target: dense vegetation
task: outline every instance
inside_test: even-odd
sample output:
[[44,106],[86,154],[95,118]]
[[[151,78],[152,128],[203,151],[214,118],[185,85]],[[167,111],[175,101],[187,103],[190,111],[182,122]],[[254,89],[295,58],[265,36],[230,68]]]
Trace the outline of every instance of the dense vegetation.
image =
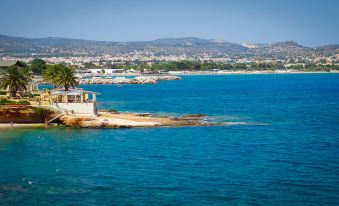
[[[99,62],[101,66],[98,66],[92,62],[85,62],[83,65],[83,69],[106,68],[129,69],[144,71],[144,70],[157,71],[161,70],[168,71],[181,71],[185,70],[192,71],[206,71],[216,69],[232,71],[246,70],[250,71],[257,70],[268,70],[289,69],[309,71],[322,71],[339,70],[339,65],[331,64],[333,65],[323,65],[310,63],[298,64],[294,64],[291,66],[284,66],[281,62],[273,63],[225,63],[209,61],[189,61],[187,60],[185,61],[158,62],[150,64],[143,62],[138,61],[130,62],[125,62],[121,64],[115,64],[109,61],[105,63]],[[29,66],[23,62],[22,63],[23,70],[27,72],[31,71],[34,74],[38,75],[45,74],[48,67],[49,67],[44,60],[40,59],[34,59]],[[60,69],[62,66],[60,64]]]
[[0,98],[0,105],[16,104],[25,105],[30,105],[30,102],[26,100],[16,101],[9,100],[4,98]]
[[315,71],[322,71],[339,70],[339,65],[328,65],[306,64],[302,64],[291,66],[286,67],[281,63],[274,63],[276,64],[270,63],[236,63],[232,64],[228,63],[213,62],[207,61],[176,61],[172,62],[158,62],[150,65],[143,63],[139,63],[119,65],[113,65],[110,67],[123,69],[146,70],[157,71],[161,70],[168,71],[180,71],[184,70],[195,71],[205,71],[215,69],[234,71],[245,70],[267,70],[290,69],[300,70]]
[[7,69],[0,79],[0,89],[7,90],[8,88],[11,97],[16,97],[17,93],[17,92],[21,92],[27,90],[27,86],[29,81],[30,81],[30,77],[28,73],[26,73],[17,66],[12,66]]
[[47,66],[45,61],[41,59],[34,59],[31,63],[30,70],[35,74],[41,74],[46,70]]
[[46,70],[44,73],[44,79],[48,82],[55,86],[59,86],[58,87],[62,86],[67,92],[71,87],[73,88],[79,85],[77,79],[75,70],[73,68],[67,67],[63,65],[57,64],[53,65],[48,65]]

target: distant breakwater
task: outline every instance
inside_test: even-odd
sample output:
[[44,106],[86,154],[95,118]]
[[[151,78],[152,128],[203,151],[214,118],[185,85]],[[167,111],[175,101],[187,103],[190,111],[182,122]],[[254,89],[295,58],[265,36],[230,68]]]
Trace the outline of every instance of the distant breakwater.
[[[78,80],[79,84],[155,84],[159,81],[172,80],[181,80],[181,77],[175,76],[140,76],[132,78],[119,77],[111,78],[107,78],[95,77],[86,79],[82,78]],[[45,84],[48,82],[46,82],[42,79],[35,79],[35,82],[39,84]]]
[[129,78],[122,77],[110,78],[96,78],[84,79],[80,79],[79,82],[81,84],[155,84],[159,81],[166,80],[179,80],[182,78],[175,76],[137,76],[139,77]]

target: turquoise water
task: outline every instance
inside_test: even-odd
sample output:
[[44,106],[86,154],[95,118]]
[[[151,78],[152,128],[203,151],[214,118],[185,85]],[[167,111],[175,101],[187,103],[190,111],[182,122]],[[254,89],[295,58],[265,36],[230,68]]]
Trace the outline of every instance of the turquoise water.
[[239,75],[217,76],[184,76],[182,81],[169,81],[154,85],[127,85],[122,87],[103,85],[86,85],[86,89],[101,92],[99,108],[173,115],[195,113],[209,114],[214,121],[224,122],[225,126],[209,127],[157,128],[147,129],[73,129],[69,128],[0,130],[0,205],[203,205],[207,204],[216,205],[339,205],[339,74],[297,74],[295,75]]

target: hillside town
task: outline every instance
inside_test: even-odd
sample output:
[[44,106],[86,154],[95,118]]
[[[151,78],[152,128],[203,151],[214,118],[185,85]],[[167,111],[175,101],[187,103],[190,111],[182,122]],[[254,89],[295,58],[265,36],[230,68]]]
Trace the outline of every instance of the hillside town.
[[[61,64],[73,67],[80,70],[87,69],[123,69],[119,72],[124,72],[133,73],[133,71],[143,72],[164,70],[167,71],[172,70],[203,71],[216,69],[223,70],[283,70],[287,69],[328,71],[338,69],[339,59],[339,47],[337,44],[314,47],[307,47],[292,41],[287,41],[270,44],[262,44],[244,43],[240,44],[214,39],[202,39],[194,37],[176,38],[166,38],[149,41],[135,42],[108,42],[61,38],[42,38],[38,39],[13,37],[0,35],[0,60],[16,60],[29,64],[35,59],[42,59],[48,64]],[[170,66],[160,66],[158,65],[175,64]]]
[[[321,54],[308,56],[298,57],[272,58],[267,58],[247,56],[241,56],[229,55],[227,54],[218,56],[208,55],[185,55],[187,54],[177,55],[168,54],[166,55],[155,55],[150,52],[144,52],[136,51],[125,54],[120,54],[96,56],[65,56],[59,57],[55,56],[51,57],[37,57],[33,55],[24,57],[6,56],[0,57],[0,61],[21,61],[30,64],[33,60],[38,58],[43,60],[48,64],[62,64],[74,67],[80,70],[89,69],[87,72],[97,72],[102,69],[106,69],[105,71],[109,73],[113,72],[118,73],[127,71],[129,73],[141,72],[143,67],[150,67],[153,65],[171,62],[181,62],[185,61],[194,62],[201,62],[199,63],[207,62],[227,64],[232,65],[243,64],[247,65],[247,69],[251,69],[251,65],[256,64],[262,64],[279,65],[282,69],[286,68],[297,69],[303,69],[307,65],[311,64],[320,66],[333,66],[334,70],[339,66],[339,53],[330,55]],[[258,68],[262,70],[266,68]],[[216,68],[208,68],[211,69],[218,69]]]

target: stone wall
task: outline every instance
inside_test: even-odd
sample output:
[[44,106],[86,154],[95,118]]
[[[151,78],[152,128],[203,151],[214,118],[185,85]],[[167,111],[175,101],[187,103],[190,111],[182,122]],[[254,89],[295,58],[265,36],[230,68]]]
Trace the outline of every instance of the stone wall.
[[69,113],[71,113],[79,115],[86,115],[95,116],[97,111],[96,110],[96,103],[90,102],[86,102],[82,103],[53,103],[52,107],[53,107],[57,110],[64,113],[67,111]]

